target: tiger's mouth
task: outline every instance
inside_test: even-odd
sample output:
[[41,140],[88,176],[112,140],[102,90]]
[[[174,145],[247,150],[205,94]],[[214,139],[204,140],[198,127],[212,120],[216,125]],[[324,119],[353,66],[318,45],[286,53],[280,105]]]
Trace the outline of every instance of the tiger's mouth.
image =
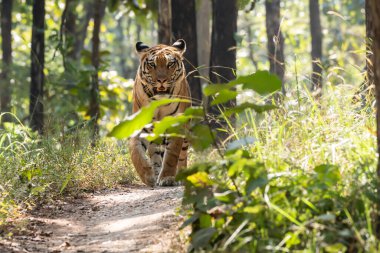
[[170,94],[170,89],[162,87],[154,87],[153,90],[154,94],[157,95],[161,95]]

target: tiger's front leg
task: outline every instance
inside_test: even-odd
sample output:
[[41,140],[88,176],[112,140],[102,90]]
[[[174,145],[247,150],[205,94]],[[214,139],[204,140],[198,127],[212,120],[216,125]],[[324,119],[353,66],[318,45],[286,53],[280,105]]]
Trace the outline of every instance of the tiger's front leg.
[[157,177],[153,167],[151,163],[146,154],[146,151],[149,145],[149,142],[143,138],[138,137],[134,137],[130,140],[129,144],[129,148],[132,162],[140,178],[146,185],[154,187],[156,182]]
[[181,150],[182,150],[183,138],[177,137],[171,137],[169,139],[165,149],[165,151],[163,159],[162,168],[160,174],[159,173],[157,184],[160,186],[171,186],[178,185],[176,181],[175,182],[175,178],[177,171],[177,167]]

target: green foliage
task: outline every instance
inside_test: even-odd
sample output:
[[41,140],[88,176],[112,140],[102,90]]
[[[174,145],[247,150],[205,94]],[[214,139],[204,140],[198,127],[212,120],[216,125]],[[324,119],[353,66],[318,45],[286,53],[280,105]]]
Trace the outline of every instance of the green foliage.
[[[376,144],[371,136],[368,146],[360,146],[363,141],[358,134],[372,124],[371,120],[360,122],[361,128],[351,132],[362,112],[355,112],[353,105],[349,106],[350,110],[339,110],[341,104],[347,106],[347,101],[343,99],[336,100],[334,96],[341,97],[337,90],[332,89],[324,104],[316,105],[309,93],[299,91],[296,101],[284,101],[284,106],[272,111],[276,106],[269,104],[259,105],[247,102],[221,112],[226,117],[233,116],[238,119],[238,127],[234,131],[233,139],[224,147],[216,146],[215,135],[209,126],[208,119],[201,108],[190,109],[183,115],[165,118],[159,122],[154,122],[156,136],[185,134],[180,130],[184,124],[188,125],[189,132],[185,133],[195,150],[202,151],[214,146],[219,154],[217,159],[197,160],[191,167],[180,172],[176,177],[185,183],[184,208],[188,218],[181,227],[191,226],[190,243],[189,251],[242,252],[270,252],[277,251],[294,252],[344,252],[349,249],[356,252],[375,252],[379,248],[373,232],[375,224],[372,218],[376,212],[376,205],[380,200],[376,193],[379,186],[375,171],[374,160],[374,153],[370,152],[371,146]],[[266,72],[259,71],[251,75],[239,77],[234,81],[224,84],[208,85],[204,91],[206,95],[215,95],[216,104],[234,99],[240,89],[244,92],[255,92],[259,97],[273,93],[281,87],[277,79]],[[342,149],[333,151],[333,160],[323,158],[327,156],[324,144],[328,147],[335,147],[339,144]],[[358,146],[345,147],[340,138],[347,138],[343,143],[357,143]],[[361,153],[360,163],[354,158],[359,148]],[[297,162],[306,156],[310,161],[306,164]],[[259,117],[252,110],[258,113],[267,112]],[[292,148],[292,153],[282,154]],[[316,143],[321,149],[316,150]]]
[[19,123],[4,123],[4,128],[0,129],[0,225],[4,225],[6,221],[16,216],[22,211],[33,206],[37,202],[46,202],[64,194],[78,194],[83,191],[90,191],[107,187],[113,187],[120,183],[133,183],[136,179],[136,175],[129,162],[129,158],[124,149],[125,144],[119,145],[109,139],[102,140],[97,147],[92,147],[91,143],[90,132],[85,128],[62,132],[52,128],[47,130],[47,137],[41,138],[27,127]]

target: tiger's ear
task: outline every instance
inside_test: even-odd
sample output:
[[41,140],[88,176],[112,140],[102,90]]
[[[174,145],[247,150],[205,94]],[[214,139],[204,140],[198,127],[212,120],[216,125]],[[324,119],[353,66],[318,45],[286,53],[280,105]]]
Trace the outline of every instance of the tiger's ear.
[[185,53],[186,49],[186,42],[182,39],[180,39],[178,40],[171,46],[179,50],[181,54]]
[[137,42],[136,45],[136,52],[140,55],[145,52],[149,49],[149,46],[146,45],[142,42]]

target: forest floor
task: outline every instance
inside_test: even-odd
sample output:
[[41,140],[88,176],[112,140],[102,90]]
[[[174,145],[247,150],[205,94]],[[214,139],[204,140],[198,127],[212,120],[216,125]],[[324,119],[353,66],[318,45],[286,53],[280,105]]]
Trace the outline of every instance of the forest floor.
[[0,239],[0,253],[17,252],[105,252],[185,252],[184,237],[183,232],[178,231],[182,218],[176,214],[181,201],[183,189],[181,187],[151,188],[140,186],[128,186],[110,190],[104,190],[82,196],[78,198],[70,198],[54,202],[54,204],[47,205],[36,208],[24,218],[27,225],[8,239]]

